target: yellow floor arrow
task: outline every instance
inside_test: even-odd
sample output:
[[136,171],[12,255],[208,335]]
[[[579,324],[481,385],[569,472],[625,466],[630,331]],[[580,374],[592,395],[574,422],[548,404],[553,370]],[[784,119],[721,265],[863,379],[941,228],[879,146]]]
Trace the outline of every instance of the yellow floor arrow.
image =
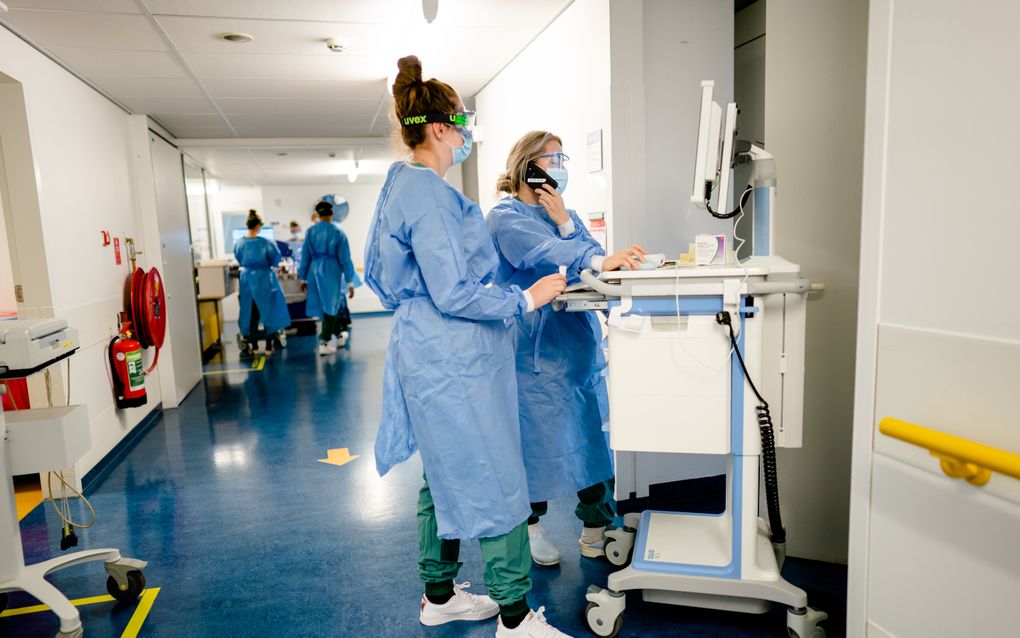
[[319,459],[319,462],[341,466],[359,458],[360,455],[351,455],[348,448],[328,449],[326,459]]

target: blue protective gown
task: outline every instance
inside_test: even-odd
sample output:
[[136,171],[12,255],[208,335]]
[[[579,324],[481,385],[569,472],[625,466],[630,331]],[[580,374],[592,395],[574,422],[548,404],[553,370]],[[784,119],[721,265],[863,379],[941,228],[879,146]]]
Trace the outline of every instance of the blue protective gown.
[[530,508],[521,447],[511,324],[513,318],[527,313],[527,301],[519,288],[493,285],[499,262],[479,207],[429,169],[399,162],[390,167],[371,226],[366,249],[366,283],[395,315],[385,364],[382,415],[375,447],[377,469],[381,476],[419,450],[435,505],[439,538],[450,539],[488,538],[505,534],[528,518]]
[[346,234],[332,223],[320,221],[306,231],[298,273],[299,278],[307,283],[306,315],[310,317],[336,316],[344,300],[347,289],[345,281],[353,281],[354,269],[350,254],[349,244]]
[[[555,312],[551,305],[516,320],[515,324],[516,366],[524,457],[531,501],[540,502],[568,495],[612,477],[614,472],[610,453],[603,430],[603,407],[609,404],[603,371],[605,362],[601,347],[601,329],[595,312]],[[591,257],[606,254],[601,246],[588,232],[574,211],[568,211],[575,225],[574,233],[564,239],[541,206],[533,206],[513,197],[500,201],[487,216],[487,223],[500,255],[498,285],[516,285],[525,289],[544,276],[558,272],[559,266],[567,266],[568,283],[578,283],[580,270],[591,267]]]
[[234,254],[241,267],[239,291],[239,327],[242,335],[249,336],[252,304],[257,305],[262,323],[269,334],[277,333],[289,326],[291,322],[283,292],[274,269],[281,259],[281,253],[274,243],[262,237],[243,237],[235,243]]

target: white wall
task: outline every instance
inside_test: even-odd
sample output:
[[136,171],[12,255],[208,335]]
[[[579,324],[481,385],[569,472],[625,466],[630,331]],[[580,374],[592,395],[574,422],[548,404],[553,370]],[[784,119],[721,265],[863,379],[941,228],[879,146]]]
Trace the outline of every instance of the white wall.
[[[383,181],[368,181],[360,179],[352,184],[292,185],[265,185],[261,187],[262,214],[266,223],[278,222],[276,229],[277,240],[286,240],[290,238],[289,222],[296,219],[301,225],[303,231],[307,230],[310,224],[309,218],[316,204],[323,195],[332,193],[346,198],[350,206],[349,216],[340,224],[349,238],[352,259],[359,275],[363,277],[365,246],[370,224]],[[355,296],[349,306],[352,313],[376,312],[385,310],[373,292],[365,285],[356,290]]]
[[813,296],[808,306],[803,449],[778,451],[784,520],[790,531],[787,551],[792,555],[839,562],[846,562],[856,318],[858,280],[867,31],[867,5],[855,0],[785,0],[768,2],[766,19],[765,146],[776,158],[778,174],[778,203],[775,215],[775,253],[801,265],[805,276],[828,287],[822,295]]
[[[17,245],[15,277],[25,288],[26,302],[18,306],[24,317],[57,315],[65,318],[79,330],[82,348],[71,360],[72,402],[87,404],[91,427],[92,447],[78,465],[79,475],[88,471],[132,429],[161,399],[157,372],[148,379],[149,406],[126,411],[115,411],[105,348],[116,331],[117,314],[123,307],[128,264],[115,265],[112,247],[101,247],[100,231],[104,229],[121,238],[141,236],[140,220],[135,205],[130,158],[129,118],[124,112],[6,30],[0,28],[0,72],[14,80],[1,85],[0,135],[4,140],[3,161],[7,182],[4,205],[11,240]],[[65,399],[62,388],[66,380],[58,367],[54,372],[55,404]]]
[[733,1],[705,2],[697,0],[611,0],[612,87],[613,207],[615,212],[609,234],[616,249],[638,242],[652,251],[675,256],[685,251],[698,232],[729,232],[730,224],[714,219],[690,203],[690,186],[694,171],[702,80],[715,80],[715,100],[722,103],[733,99],[734,37]]
[[[0,196],[0,314],[7,315],[12,313],[16,315],[17,307],[14,285],[14,276],[9,251],[7,250],[8,242],[7,226],[6,221],[3,217],[4,209],[2,196]],[[0,193],[4,187],[0,185]],[[4,170],[0,166],[0,171]]]
[[[575,209],[585,222],[592,211],[610,211],[612,170],[608,161],[611,143],[610,116],[610,93],[609,0],[588,0],[574,3],[474,98],[484,140],[477,144],[478,194],[483,213],[487,213],[497,201],[494,189],[497,176],[505,170],[506,159],[512,145],[525,133],[532,130],[547,130],[563,138],[564,150],[572,159],[568,164],[570,178],[565,200],[568,207]],[[597,173],[589,173],[586,156],[587,134],[598,129],[603,130],[605,169]],[[535,69],[550,69],[550,73],[536,73]]]
[[[1013,453],[1020,452],[1015,394],[1020,382],[1020,299],[1013,292],[1018,270],[1012,241],[1020,232],[1020,219],[1012,206],[985,205],[975,212],[975,185],[1013,183],[1018,132],[994,115],[1020,98],[1020,77],[1014,72],[1020,49],[1013,33],[1020,18],[1020,5],[1010,0],[974,4],[878,0],[870,2],[860,298],[857,357],[847,635],[886,635],[900,638],[1015,635],[1015,606],[1020,597],[1020,557],[1016,543],[1020,520],[1020,482],[995,473],[982,488],[949,479],[928,451],[877,433],[876,421],[890,416]],[[969,229],[993,236],[975,271],[947,255],[956,255]],[[961,86],[982,87],[977,91],[960,91]]]

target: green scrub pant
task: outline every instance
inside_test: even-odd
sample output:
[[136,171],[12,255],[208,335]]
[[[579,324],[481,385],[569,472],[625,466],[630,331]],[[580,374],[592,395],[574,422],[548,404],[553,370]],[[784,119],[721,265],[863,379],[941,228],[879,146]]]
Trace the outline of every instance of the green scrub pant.
[[[592,485],[577,492],[578,504],[575,510],[575,514],[583,523],[586,528],[605,527],[611,523],[616,514],[616,505],[613,495],[615,488],[615,478]],[[548,502],[531,502],[532,514],[528,520],[528,524],[537,524],[541,516],[545,515],[548,510]]]
[[[501,609],[516,608],[527,609],[526,594],[531,590],[531,555],[526,523],[522,523],[504,535],[479,540],[485,566],[484,580],[490,598],[500,605]],[[440,596],[451,592],[455,578],[462,564],[459,560],[460,540],[439,539],[434,505],[428,484],[427,478],[419,494],[417,518],[418,522],[420,551],[419,576],[426,587],[426,594]]]

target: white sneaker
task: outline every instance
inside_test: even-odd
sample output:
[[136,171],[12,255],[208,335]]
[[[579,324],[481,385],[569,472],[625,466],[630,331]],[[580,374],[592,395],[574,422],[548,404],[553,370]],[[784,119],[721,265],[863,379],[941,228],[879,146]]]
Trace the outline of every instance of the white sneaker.
[[287,338],[285,334],[281,332],[277,338],[278,343],[281,348],[286,348],[287,344]]
[[337,348],[341,348],[345,347],[348,341],[349,337],[349,331],[342,331],[337,342]]
[[592,558],[600,558],[605,557],[605,527],[599,528],[585,528],[579,540],[580,552],[583,557]]
[[422,625],[435,626],[459,620],[477,621],[488,619],[499,614],[499,606],[486,595],[478,595],[465,591],[471,584],[467,582],[460,584],[454,584],[454,595],[445,603],[441,605],[430,602],[423,594],[419,619]]
[[324,356],[336,353],[336,348],[329,344],[320,342],[318,353],[320,356]]
[[528,526],[528,531],[532,558],[535,563],[542,566],[552,566],[560,563],[560,554],[558,550],[546,536],[543,528],[540,523]]
[[572,638],[567,634],[561,632],[549,624],[544,616],[544,607],[540,607],[537,611],[531,611],[522,623],[512,630],[503,626],[501,617],[497,622],[496,638]]

